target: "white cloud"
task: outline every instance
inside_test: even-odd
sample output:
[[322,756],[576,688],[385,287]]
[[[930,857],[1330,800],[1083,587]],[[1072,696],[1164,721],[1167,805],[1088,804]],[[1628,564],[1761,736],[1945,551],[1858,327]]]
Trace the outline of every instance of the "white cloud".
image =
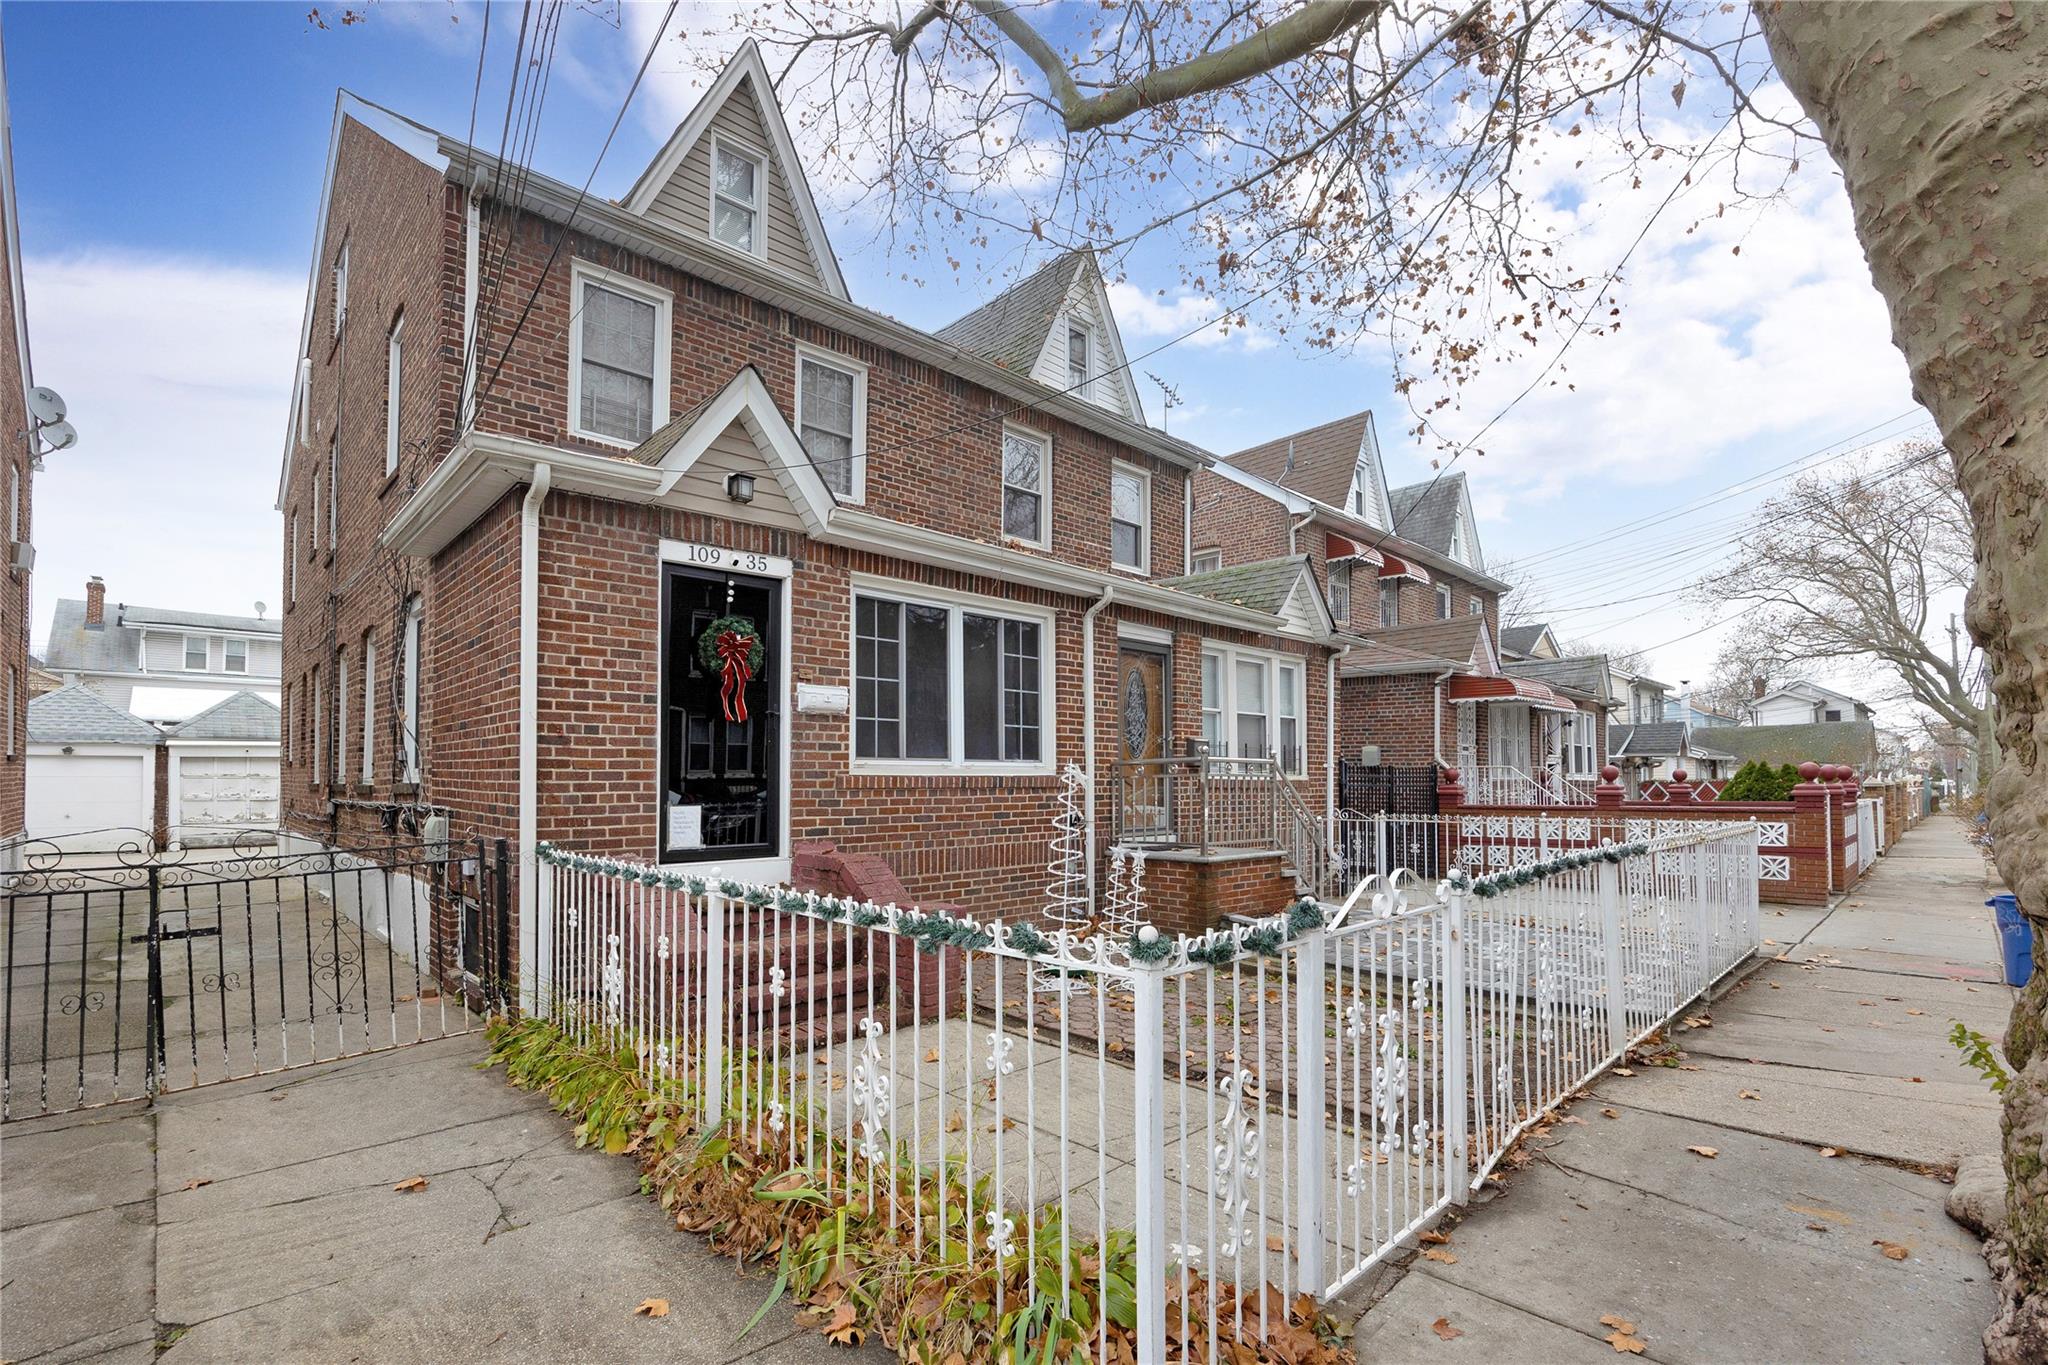
[[[1276,343],[1272,337],[1258,329],[1214,322],[1224,310],[1213,298],[1178,291],[1169,296],[1163,292],[1147,292],[1124,280],[1107,284],[1107,293],[1119,330],[1129,344],[1134,341],[1158,343],[1173,340],[1194,331],[1178,344],[1199,348],[1234,346],[1250,354],[1271,349]],[[1147,349],[1142,345],[1130,345],[1133,352]]]
[[59,257],[29,257],[23,268],[37,381],[62,391],[81,435],[73,449],[51,455],[34,484],[34,639],[41,644],[57,596],[80,597],[88,575],[101,574],[113,599],[198,610],[248,612],[259,599],[278,612],[282,551],[274,497],[305,283],[302,275],[244,269],[201,259],[95,252]]

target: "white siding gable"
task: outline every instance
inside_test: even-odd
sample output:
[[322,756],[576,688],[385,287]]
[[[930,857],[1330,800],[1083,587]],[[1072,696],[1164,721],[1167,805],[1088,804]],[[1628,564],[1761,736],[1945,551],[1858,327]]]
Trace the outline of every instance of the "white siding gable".
[[756,210],[760,215],[754,257],[776,270],[843,299],[847,292],[774,95],[771,81],[753,43],[744,45],[639,179],[623,203],[627,209],[693,238],[711,242],[712,160],[714,145],[755,161],[761,172],[756,190]]
[[[1368,523],[1375,529],[1386,531],[1392,520],[1389,494],[1373,422],[1369,414],[1361,442],[1351,491],[1344,510]],[[1362,508],[1358,495],[1362,483],[1364,495]]]
[[1089,263],[1077,271],[1059,315],[1055,318],[1030,373],[1038,382],[1062,391],[1071,389],[1069,339],[1075,327],[1085,330],[1091,349],[1087,387],[1073,395],[1140,424],[1145,420],[1099,272]]

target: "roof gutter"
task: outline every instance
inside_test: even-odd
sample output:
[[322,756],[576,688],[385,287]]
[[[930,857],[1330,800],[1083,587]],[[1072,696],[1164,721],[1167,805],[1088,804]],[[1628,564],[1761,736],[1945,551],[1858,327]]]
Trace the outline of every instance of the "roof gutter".
[[1096,904],[1098,835],[1097,830],[1097,761],[1095,663],[1095,627],[1097,615],[1115,600],[1120,584],[1112,582],[1104,586],[1100,598],[1083,613],[1084,764],[1085,776],[1084,807],[1086,830],[1085,845],[1087,865],[1086,887],[1091,915]]

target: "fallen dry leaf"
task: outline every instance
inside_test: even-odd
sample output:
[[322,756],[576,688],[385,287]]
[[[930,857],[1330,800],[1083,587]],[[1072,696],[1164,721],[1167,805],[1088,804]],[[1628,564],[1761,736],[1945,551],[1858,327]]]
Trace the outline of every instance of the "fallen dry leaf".
[[1616,1353],[1644,1354],[1647,1344],[1645,1340],[1616,1330],[1608,1335],[1605,1339]]
[[1446,1233],[1430,1230],[1426,1230],[1418,1234],[1418,1241],[1428,1245],[1444,1245],[1449,1243],[1451,1239]]
[[1913,1076],[1909,1078],[1911,1083],[1924,1083],[1923,1078],[1919,1076]]
[[195,1190],[213,1183],[212,1178],[194,1178],[185,1182],[181,1189],[187,1191]]
[[934,1048],[928,1050],[924,1057],[924,1062],[929,1063],[936,1063],[939,1059],[938,1049]]
[[1449,1341],[1464,1335],[1462,1331],[1451,1324],[1447,1317],[1440,1317],[1431,1324],[1432,1329],[1441,1340]]
[[1819,1154],[1826,1158],[1834,1158],[1840,1155],[1839,1149],[1832,1147],[1823,1147],[1819,1149]]
[[1739,1099],[1754,1101],[1760,1101],[1762,1097],[1759,1093],[1746,1089],[1739,1090]]
[[634,1315],[652,1318],[666,1317],[669,1312],[669,1304],[667,1300],[662,1298],[649,1298],[642,1301],[634,1311]]
[[1611,1107],[1603,1107],[1600,1111],[1603,1117],[1610,1119],[1618,1119],[1620,1116],[1619,1111]]
[[1687,1150],[1707,1159],[1715,1159],[1718,1155],[1718,1149],[1711,1146],[1699,1145],[1689,1145]]
[[1459,1259],[1455,1253],[1435,1248],[1430,1248],[1422,1252],[1423,1259],[1445,1264],[1456,1264]]
[[1282,1235],[1269,1235],[1266,1241],[1268,1250],[1275,1252],[1285,1252],[1287,1248],[1287,1241]]
[[1632,1077],[1635,1073],[1630,1069],[1626,1067],[1615,1067],[1612,1074],[1623,1077]]
[[423,1191],[428,1187],[429,1182],[427,1178],[422,1175],[416,1175],[400,1182],[393,1186],[394,1192],[407,1193]]
[[1911,1016],[1920,1016],[1924,1015],[1925,1011],[1915,1008],[1910,1008],[1905,1012]]
[[1911,1250],[1905,1245],[1881,1239],[1874,1239],[1872,1244],[1879,1247],[1882,1255],[1894,1261],[1903,1261],[1908,1258]]
[[964,1127],[964,1118],[962,1114],[956,1112],[949,1117],[944,1130],[949,1133],[962,1131]]
[[1825,1224],[1811,1222],[1805,1225],[1808,1230],[1819,1232],[1828,1232],[1832,1230]]

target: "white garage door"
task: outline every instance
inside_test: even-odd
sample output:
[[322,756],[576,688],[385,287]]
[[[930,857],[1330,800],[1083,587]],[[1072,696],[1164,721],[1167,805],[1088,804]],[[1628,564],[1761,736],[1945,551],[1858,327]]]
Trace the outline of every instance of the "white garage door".
[[275,828],[278,818],[279,771],[275,754],[265,755],[181,755],[178,770],[178,837],[188,842],[203,841],[215,835],[230,837],[239,830]]
[[[134,837],[134,830],[147,831],[152,825],[146,753],[133,751],[31,754],[27,779],[27,824],[30,837],[63,839],[67,847],[117,847]],[[82,837],[90,832],[113,829],[123,832],[97,839]]]

